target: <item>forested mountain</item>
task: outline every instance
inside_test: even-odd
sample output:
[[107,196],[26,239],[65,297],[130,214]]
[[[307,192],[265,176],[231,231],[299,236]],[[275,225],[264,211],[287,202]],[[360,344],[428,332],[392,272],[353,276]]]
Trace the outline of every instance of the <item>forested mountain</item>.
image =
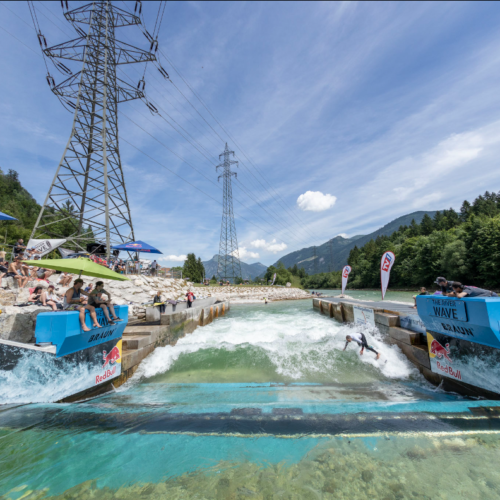
[[[18,173],[14,170],[10,170],[6,175],[0,170],[0,211],[18,219],[17,221],[1,221],[0,242],[9,245],[13,245],[19,238],[23,238],[27,244],[32,231],[41,208],[27,190],[22,187],[18,177]],[[75,213],[75,208],[68,200],[57,214],[54,213],[54,223],[50,227],[55,233],[51,235],[48,231],[41,236],[45,237],[52,237],[56,235],[68,236],[74,233],[78,223]],[[86,233],[89,234],[89,243],[93,241],[92,236],[92,230],[88,227]],[[53,252],[46,258],[58,257],[57,253]]]
[[[241,261],[240,260],[242,275],[242,279],[253,279],[258,276],[265,274],[267,268],[268,267],[260,263],[247,264]],[[206,277],[210,278],[217,275],[218,258],[218,254],[215,254],[211,260],[203,262],[203,265],[205,269]]]
[[[300,268],[304,268],[307,274],[311,274],[341,270],[347,263],[350,251],[356,246],[360,247],[371,240],[381,236],[389,236],[395,232],[401,226],[408,225],[414,220],[418,223],[422,220],[425,215],[432,218],[437,213],[434,211],[427,212],[423,211],[418,211],[398,218],[368,235],[358,235],[348,239],[338,236],[323,244],[316,247],[316,268],[314,265],[314,247],[304,248],[286,255],[279,259],[287,269],[296,265]],[[277,261],[274,266],[278,265]]]
[[[432,219],[426,213],[419,224],[415,221],[401,227],[389,236],[383,235],[369,241],[362,246],[356,244],[350,252],[348,262],[352,269],[349,279],[349,288],[380,288],[380,262],[382,254],[389,250],[394,252],[396,259],[391,272],[390,287],[431,287],[437,276],[441,276],[470,285],[499,289],[500,285],[500,194],[486,192],[471,203],[464,201],[459,213],[452,209],[436,212]],[[313,288],[338,288],[340,284],[340,272],[308,276],[304,281],[305,286]]]

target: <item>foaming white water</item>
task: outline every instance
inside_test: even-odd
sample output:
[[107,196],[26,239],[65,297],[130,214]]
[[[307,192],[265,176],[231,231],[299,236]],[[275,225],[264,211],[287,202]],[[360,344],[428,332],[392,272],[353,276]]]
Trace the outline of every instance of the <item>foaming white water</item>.
[[[341,352],[344,347],[346,335],[353,332],[352,328],[308,310],[289,307],[282,311],[270,310],[263,307],[255,309],[250,306],[241,306],[237,313],[224,318],[219,319],[210,325],[198,329],[178,341],[177,345],[158,348],[142,363],[129,384],[167,372],[181,356],[207,349],[224,349],[229,351],[251,346],[263,352],[273,364],[278,374],[297,380],[306,379],[308,374],[319,373],[331,375],[331,381],[358,381],[357,371],[380,373],[378,378],[406,379],[417,372],[397,347],[384,344],[377,330],[365,328],[363,332],[367,337],[370,344],[381,353],[381,359],[376,361],[374,353],[366,352],[361,356],[357,344],[351,343],[345,352]],[[243,307],[249,308],[246,313]]]
[[43,403],[48,403],[57,401],[72,394],[85,390],[88,386],[89,377],[94,377],[95,367],[84,363],[78,363],[65,362],[61,359],[56,361],[54,356],[39,352],[26,350],[13,370],[0,370],[0,404]]

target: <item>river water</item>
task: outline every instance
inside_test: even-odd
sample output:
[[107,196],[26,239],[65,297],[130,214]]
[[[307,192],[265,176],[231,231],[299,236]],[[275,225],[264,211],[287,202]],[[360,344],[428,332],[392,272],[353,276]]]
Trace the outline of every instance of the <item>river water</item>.
[[[479,413],[492,402],[471,401],[442,391],[428,384],[395,346],[384,345],[377,331],[364,330],[370,342],[383,354],[378,362],[372,353],[362,355],[351,345],[344,353],[345,335],[353,330],[313,311],[310,300],[252,305],[233,305],[229,314],[181,339],[176,346],[159,348],[143,362],[131,380],[114,393],[84,403],[57,405],[50,402],[50,396],[33,384],[33,395],[26,390],[23,397],[39,403],[24,405],[4,388],[5,397],[12,397],[11,406],[0,406],[0,498],[13,500],[42,498],[115,499],[159,498],[172,499],[411,499],[495,499],[500,497],[500,444],[496,425]],[[411,293],[398,298],[411,301]]]

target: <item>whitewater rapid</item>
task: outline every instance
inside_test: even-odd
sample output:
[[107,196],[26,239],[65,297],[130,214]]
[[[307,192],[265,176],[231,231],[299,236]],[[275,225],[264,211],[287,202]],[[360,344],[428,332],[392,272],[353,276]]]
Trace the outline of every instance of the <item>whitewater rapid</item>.
[[[370,342],[381,354],[381,359],[376,361],[374,353],[366,352],[361,357],[359,347],[352,342],[343,353],[346,335],[355,331],[350,327],[313,312],[309,300],[306,305],[300,303],[251,306],[247,305],[233,306],[229,315],[180,339],[176,345],[157,348],[141,365],[130,381],[124,386],[124,390],[142,380],[149,379],[165,374],[182,363],[187,370],[190,365],[204,370],[213,369],[212,358],[224,356],[225,361],[218,361],[217,370],[223,370],[224,366],[236,369],[243,365],[248,367],[246,376],[251,378],[252,371],[257,374],[263,365],[271,365],[276,375],[276,381],[288,380],[293,381],[351,382],[356,383],[384,379],[404,380],[416,376],[417,371],[396,346],[390,346],[383,343],[378,330],[365,327],[355,329],[364,332]],[[262,377],[258,380],[234,380],[248,382],[261,381]],[[202,381],[190,378],[191,382]],[[196,377],[196,372],[190,375]]]

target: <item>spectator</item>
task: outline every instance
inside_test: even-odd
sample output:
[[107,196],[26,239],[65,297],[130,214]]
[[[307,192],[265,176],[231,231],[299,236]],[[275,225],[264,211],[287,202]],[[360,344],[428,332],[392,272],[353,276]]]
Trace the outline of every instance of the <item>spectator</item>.
[[85,292],[89,293],[91,292],[93,288],[93,284],[91,283],[85,288]]
[[24,246],[24,241],[21,237],[16,243],[13,248],[14,257],[15,257],[20,254],[23,254],[26,249],[26,246]]
[[157,264],[156,260],[154,260],[151,265],[151,276],[156,276],[157,268],[158,264]]
[[446,278],[442,277],[438,277],[435,282],[437,285],[441,287],[441,291],[443,296],[454,296],[453,286],[454,282],[452,281],[448,281]]
[[28,282],[29,278],[22,273],[22,264],[20,256],[16,256],[13,262],[9,265],[8,270],[7,276],[13,278],[17,281],[20,288],[24,288]]
[[416,308],[416,297],[422,295],[429,295],[429,294],[424,286],[420,288],[420,292],[417,296],[413,296],[414,300],[414,304],[413,308]]
[[47,304],[43,303],[46,300],[44,298],[42,303],[42,299],[43,295],[43,290],[41,286],[37,286],[30,295],[28,301],[28,303],[30,303],[34,305],[45,305]]
[[63,309],[62,303],[62,299],[55,293],[55,288],[52,284],[48,286],[48,288],[46,294],[45,293],[46,304],[51,306],[54,312],[58,309]]
[[[124,321],[121,318],[117,317],[114,308],[114,306],[111,302],[111,294],[104,289],[104,283],[101,281],[97,281],[95,287],[95,288],[89,295],[89,304],[96,308],[100,307],[102,309],[105,316],[109,324],[114,325],[118,322]],[[107,295],[108,300],[104,300],[102,296],[103,294]],[[112,315],[112,319],[109,318],[108,308]]]
[[71,282],[73,278],[72,275],[66,272],[62,272],[59,277],[58,284],[60,284],[62,286],[67,287]]
[[192,307],[192,304],[194,300],[194,295],[192,291],[191,290],[186,293],[187,303],[187,307],[190,308]]
[[80,295],[89,295],[81,289],[83,285],[83,280],[79,278],[74,280],[74,285],[65,292],[63,303],[63,308],[66,310],[79,310],[79,317],[82,329],[85,332],[92,330],[85,325],[85,310],[88,310],[93,323],[93,328],[101,328],[97,320],[95,309],[92,305],[87,304],[87,299],[86,299]]
[[160,314],[164,314],[166,309],[166,306],[163,300],[162,299],[160,291],[156,292],[156,293],[153,298],[153,303],[156,304],[160,304],[159,306],[160,310]]
[[452,286],[453,286],[454,294],[453,296],[460,298],[487,297],[498,297],[498,295],[494,292],[487,290],[475,287],[465,286],[458,282],[454,282]]
[[5,259],[6,253],[5,251],[0,251],[0,288],[1,286],[2,279],[8,272],[8,268],[9,264],[8,263]]

